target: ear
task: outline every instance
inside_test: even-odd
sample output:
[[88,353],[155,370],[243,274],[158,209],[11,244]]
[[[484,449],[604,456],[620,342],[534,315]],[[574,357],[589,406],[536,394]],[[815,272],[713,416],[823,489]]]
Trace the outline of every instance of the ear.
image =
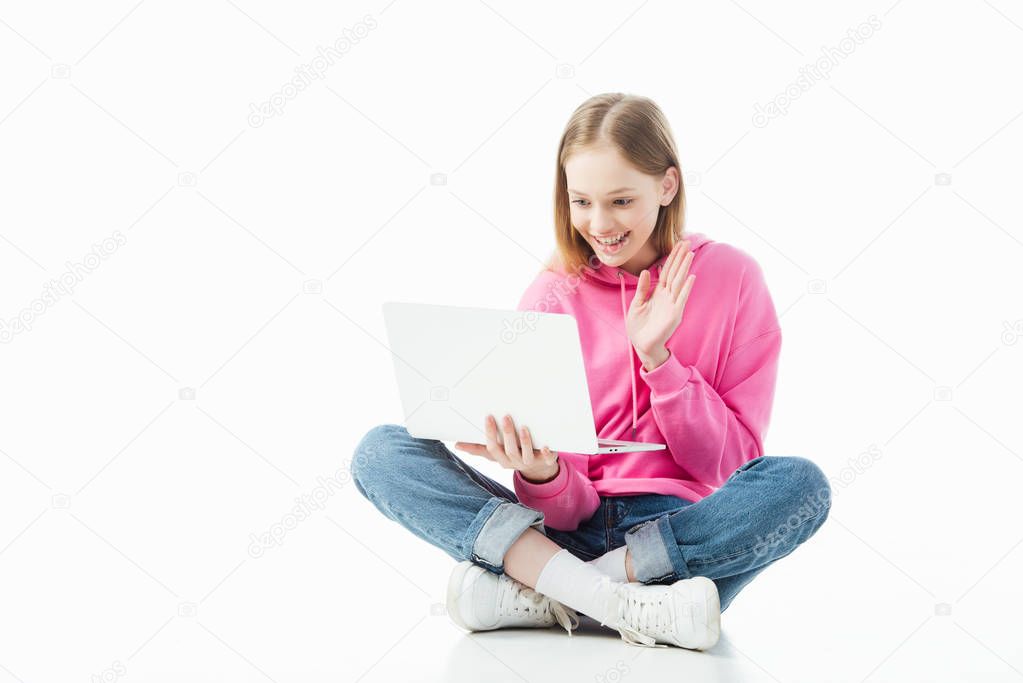
[[675,166],[671,166],[665,172],[661,184],[661,194],[660,205],[667,206],[673,200],[681,184],[681,178],[678,170]]

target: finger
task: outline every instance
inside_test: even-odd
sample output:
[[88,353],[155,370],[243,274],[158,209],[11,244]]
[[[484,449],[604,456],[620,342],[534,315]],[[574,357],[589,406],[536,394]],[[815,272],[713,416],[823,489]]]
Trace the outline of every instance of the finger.
[[472,455],[481,456],[492,460],[492,458],[483,444],[463,443],[460,442],[456,444],[456,450],[464,451]]
[[521,464],[521,458],[518,449],[518,440],[515,431],[514,423],[511,417],[506,415],[504,419],[503,433],[504,435],[504,451],[506,456],[513,465]]
[[630,308],[641,305],[645,302],[647,298],[646,294],[649,287],[650,275],[648,270],[644,269],[640,274],[636,291],[631,304]]
[[530,432],[526,426],[520,427],[520,440],[522,455],[522,462],[524,467],[529,468],[533,467],[535,462],[535,456]]
[[486,445],[490,445],[492,440],[495,445],[498,440],[498,436],[495,423],[494,423],[492,414],[485,417],[485,426],[484,430],[487,441]]
[[673,253],[671,268],[667,273],[665,280],[665,286],[668,288],[676,276],[678,271],[688,252],[689,240],[684,240],[676,245],[677,251]]
[[669,280],[672,267],[675,262],[678,253],[681,246],[681,241],[673,247],[664,265],[662,266],[657,286],[662,288],[665,287],[665,283]]
[[498,431],[496,421],[490,414],[486,419],[487,449],[488,453],[492,456],[492,459],[503,467],[510,468],[510,464],[504,454],[503,447],[498,444]]
[[672,301],[676,301],[679,293],[685,282],[693,256],[693,252],[688,252],[680,267],[675,275],[672,285],[671,293],[672,295]]

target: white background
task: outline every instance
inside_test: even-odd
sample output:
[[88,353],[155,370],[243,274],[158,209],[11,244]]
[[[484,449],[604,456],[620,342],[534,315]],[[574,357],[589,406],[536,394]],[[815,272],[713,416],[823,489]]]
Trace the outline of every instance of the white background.
[[[930,681],[1023,679],[1020,392],[1023,317],[1021,180],[1023,9],[1008,1],[793,3],[544,2],[371,3],[143,2],[0,4],[0,320],[0,512],[0,681],[619,680]],[[833,480],[836,500],[828,522],[811,541],[761,574],[723,615],[723,640],[709,653],[629,648],[610,630],[570,638],[558,631],[462,633],[439,609],[452,559],[380,515],[352,486],[346,469],[357,441],[376,423],[403,422],[379,305],[389,299],[511,308],[553,248],[551,204],[557,140],[573,108],[605,90],[645,94],[662,106],[678,141],[689,204],[686,228],[745,249],[763,266],[785,333],[767,452],[813,458]],[[752,117],[873,14],[880,25],[762,127]],[[317,80],[255,126],[249,114],[341,36],[362,34]],[[341,482],[320,509],[255,558],[250,538],[282,523],[295,504],[332,476]],[[47,283],[68,276],[75,287],[43,305]],[[74,266],[118,236],[124,240],[85,271]],[[509,473],[479,459],[480,470],[509,484]],[[31,328],[12,332],[11,321],[25,315]]]

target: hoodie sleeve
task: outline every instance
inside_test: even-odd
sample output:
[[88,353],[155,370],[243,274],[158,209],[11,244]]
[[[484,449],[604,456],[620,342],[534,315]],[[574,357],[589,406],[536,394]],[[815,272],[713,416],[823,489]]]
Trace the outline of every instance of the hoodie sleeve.
[[[513,487],[519,502],[544,514],[544,525],[562,531],[575,531],[582,521],[589,519],[593,515],[600,503],[599,495],[588,476],[588,463],[586,454],[576,454],[558,451],[559,472],[553,480],[539,484],[526,481],[517,470],[513,474]],[[542,272],[528,288],[521,298],[516,310],[560,313],[564,312],[555,293],[556,276],[549,272]]]
[[[582,454],[571,454],[564,452],[558,452],[559,472],[553,480],[539,484],[527,482],[518,470],[513,473],[513,483],[515,492],[521,503],[544,514],[544,526],[563,531],[575,531],[580,523],[590,518],[599,506],[600,499],[591,481],[572,460],[588,457]],[[585,462],[580,466],[585,468]]]
[[729,352],[719,381],[716,386],[709,384],[696,367],[684,365],[673,353],[659,366],[648,373],[641,365],[640,376],[651,388],[651,406],[654,418],[675,461],[696,480],[717,488],[742,464],[763,454],[763,440],[769,423],[774,395],[781,344],[781,332],[775,309],[759,266],[749,257],[746,264],[740,289],[733,337],[737,342]]

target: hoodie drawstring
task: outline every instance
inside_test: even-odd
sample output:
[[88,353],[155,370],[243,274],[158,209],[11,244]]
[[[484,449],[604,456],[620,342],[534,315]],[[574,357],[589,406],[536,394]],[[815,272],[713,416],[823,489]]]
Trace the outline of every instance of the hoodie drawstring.
[[[627,350],[630,362],[630,377],[632,389],[632,406],[633,410],[632,423],[632,440],[636,441],[636,435],[638,418],[637,399],[634,360],[634,352],[626,328],[626,334],[625,334]],[[617,272],[620,283],[622,314],[624,327],[627,320],[627,312],[624,277],[620,269]],[[663,266],[658,265],[658,280]]]
[[[635,380],[634,355],[631,343],[626,329],[625,339],[630,363],[630,377],[632,388],[632,406],[633,410],[632,419],[632,440],[636,441],[637,409],[636,386]],[[625,294],[625,287],[624,278],[620,270],[618,274],[620,282],[621,292],[621,301],[623,320],[623,327],[627,319],[627,312]]]

